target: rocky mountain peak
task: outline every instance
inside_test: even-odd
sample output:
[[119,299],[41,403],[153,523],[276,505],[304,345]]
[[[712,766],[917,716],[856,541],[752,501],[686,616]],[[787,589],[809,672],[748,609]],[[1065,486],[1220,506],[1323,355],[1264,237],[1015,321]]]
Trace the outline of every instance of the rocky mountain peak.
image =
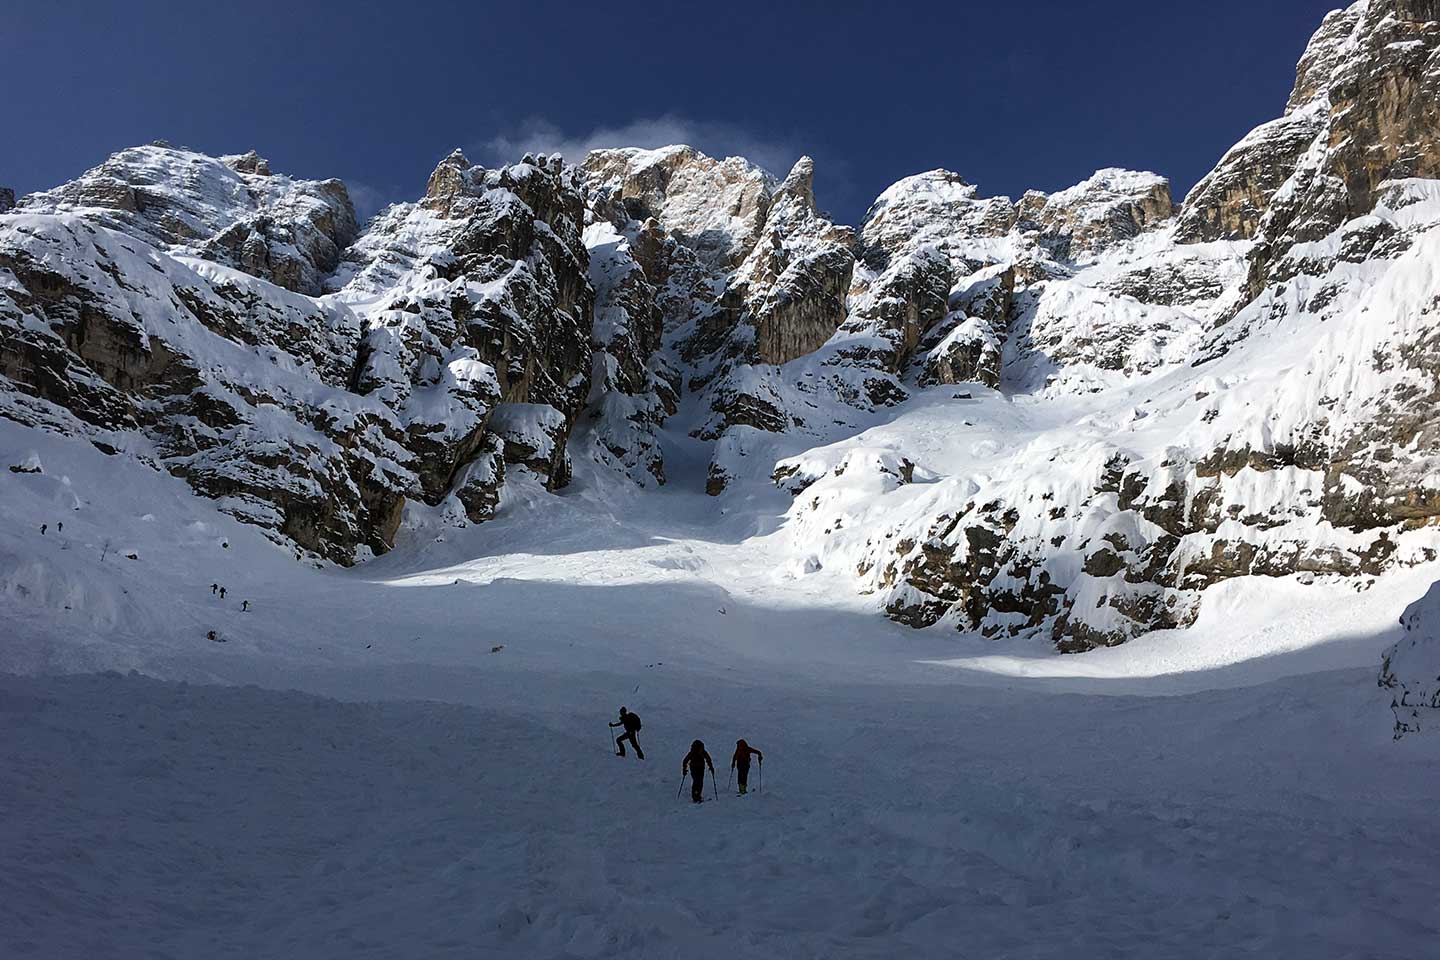
[[613,206],[624,219],[641,221],[653,217],[680,242],[693,250],[706,267],[716,271],[737,267],[757,241],[777,185],[771,174],[742,158],[714,159],[687,145],[674,145],[652,150],[629,148],[592,151],[580,166],[580,177],[587,191],[600,206]]
[[1047,196],[1036,191],[1027,192],[1016,209],[1019,221],[1032,224],[1045,234],[1060,255],[1072,257],[1097,251],[1117,242],[1132,238],[1145,229],[1171,217],[1173,209],[1169,180],[1154,173],[1132,171],[1119,168],[1104,168],[1080,183]]
[[472,165],[458,146],[448,155],[440,161],[428,179],[424,198],[421,202],[422,206],[438,212],[443,216],[449,216],[454,199],[466,193],[469,180],[466,174],[472,169]]
[[268,161],[258,155],[256,150],[252,149],[243,154],[221,157],[220,161],[240,173],[262,176],[271,176],[271,171]]
[[810,213],[815,213],[816,209],[813,189],[814,169],[814,160],[808,156],[803,156],[793,166],[775,193],[772,203],[784,198],[793,200]]
[[866,214],[860,230],[860,240],[865,262],[873,269],[882,270],[896,254],[932,245],[943,252],[957,250],[976,238],[1005,236],[1013,227],[1016,219],[1014,205],[1008,197],[981,198],[977,188],[952,171],[937,169],[901,179],[880,194]]
[[1371,211],[1381,184],[1390,179],[1440,175],[1440,59],[1440,8],[1431,0],[1363,0],[1328,16],[1311,39],[1297,66],[1296,82],[1282,117],[1256,128],[1227,152],[1215,169],[1190,190],[1180,216],[1177,237],[1184,242],[1258,237],[1250,287],[1252,296],[1262,286],[1271,263],[1294,243],[1319,239],[1347,219]]
[[0,213],[3,213],[11,209],[15,206],[16,200],[15,194],[13,189],[8,187],[0,187]]

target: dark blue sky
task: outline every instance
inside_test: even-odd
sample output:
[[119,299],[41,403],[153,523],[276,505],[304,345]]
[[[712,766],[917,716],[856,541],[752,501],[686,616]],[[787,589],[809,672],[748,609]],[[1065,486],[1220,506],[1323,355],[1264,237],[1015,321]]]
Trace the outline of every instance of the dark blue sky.
[[1102,4],[1069,2],[704,3],[481,3],[128,2],[91,4],[58,2],[9,4],[0,34],[0,89],[6,92],[0,138],[0,181],[24,193],[68,180],[120,147],[161,138],[216,154],[257,148],[279,172],[349,181],[363,207],[419,195],[436,160],[459,144],[478,162],[494,162],[529,148],[688,139],[709,153],[743,153],[780,173],[802,151],[816,157],[818,200],[840,219],[856,223],[875,194],[902,176],[939,166],[956,170],[989,194],[1058,189],[1110,164],[1153,170],[1171,177],[1179,197],[1246,130],[1281,113],[1303,45],[1333,3],[1302,0],[1215,0],[1202,4],[1125,0]]

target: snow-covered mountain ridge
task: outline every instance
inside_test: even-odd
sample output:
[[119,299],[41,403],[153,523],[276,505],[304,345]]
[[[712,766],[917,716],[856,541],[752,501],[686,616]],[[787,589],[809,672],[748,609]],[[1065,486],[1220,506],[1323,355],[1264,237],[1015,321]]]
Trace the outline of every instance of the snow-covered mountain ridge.
[[488,521],[512,494],[564,491],[582,461],[592,482],[654,487],[667,481],[667,437],[707,446],[706,489],[728,510],[773,484],[794,495],[782,532],[804,570],[837,572],[894,620],[1000,636],[1035,635],[1076,652],[1193,621],[1208,588],[1236,576],[1347,578],[1360,588],[1389,569],[1437,559],[1440,275],[1440,12],[1426,0],[1364,0],[1326,18],[1302,57],[1285,115],[1245,136],[1177,207],[1163,176],[1110,168],[1057,193],[993,198],[944,169],[904,178],[881,193],[857,229],[834,223],[816,208],[808,157],[781,179],[740,158],[713,159],[685,146],[597,151],[573,168],[550,156],[484,170],[456,152],[439,163],[419,201],[391,207],[361,228],[342,183],[284,178],[254,154],[214,158],[159,143],[120,152],[74,182],[24,198],[0,216],[0,416],[154,464],[297,554],[348,565],[391,549],[411,512],[450,526]]

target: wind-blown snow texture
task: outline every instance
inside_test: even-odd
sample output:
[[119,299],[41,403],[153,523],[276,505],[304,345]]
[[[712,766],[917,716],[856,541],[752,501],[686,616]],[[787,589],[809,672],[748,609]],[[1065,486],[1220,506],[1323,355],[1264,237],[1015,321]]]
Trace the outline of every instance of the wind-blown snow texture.
[[[0,793],[21,798],[1,850],[3,954],[604,955],[1264,955],[1419,956],[1436,936],[1433,807],[1436,697],[1440,409],[1440,11],[1424,0],[1364,0],[1327,17],[1302,57],[1286,114],[1245,136],[1179,205],[1161,175],[1109,168],[1064,191],[992,198],[945,169],[904,178],[883,192],[855,230],[817,208],[808,157],[783,176],[683,147],[597,151],[576,167],[546,156],[486,170],[457,151],[439,162],[421,197],[357,225],[343,184],[288,179],[254,153],[215,159],[162,143],[122,151],[79,179],[0,210],[0,671],[0,702],[20,733],[5,744]],[[723,764],[727,741],[746,736],[773,760],[766,793],[695,810],[673,804],[675,762],[697,734]],[[645,715],[646,766],[620,766],[598,734],[622,701]]]

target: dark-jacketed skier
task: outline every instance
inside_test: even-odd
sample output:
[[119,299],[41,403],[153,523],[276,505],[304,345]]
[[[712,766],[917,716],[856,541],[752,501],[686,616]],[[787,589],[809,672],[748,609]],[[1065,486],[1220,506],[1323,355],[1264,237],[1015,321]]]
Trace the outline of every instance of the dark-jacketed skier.
[[638,759],[643,760],[644,754],[635,736],[642,727],[640,719],[637,715],[628,711],[626,707],[622,706],[619,711],[619,721],[609,724],[610,728],[623,727],[625,732],[616,740],[617,756],[626,756],[625,743],[627,740],[634,749]]
[[703,742],[697,739],[692,743],[692,747],[682,763],[682,778],[688,774],[692,777],[692,802],[697,803],[703,802],[704,767],[708,767],[713,777],[714,773],[713,761],[704,746]]
[[762,751],[749,746],[743,738],[736,742],[736,749],[732,759],[732,768],[737,773],[738,793],[747,794],[748,776],[752,755],[758,758],[759,762],[763,765],[763,755]]

